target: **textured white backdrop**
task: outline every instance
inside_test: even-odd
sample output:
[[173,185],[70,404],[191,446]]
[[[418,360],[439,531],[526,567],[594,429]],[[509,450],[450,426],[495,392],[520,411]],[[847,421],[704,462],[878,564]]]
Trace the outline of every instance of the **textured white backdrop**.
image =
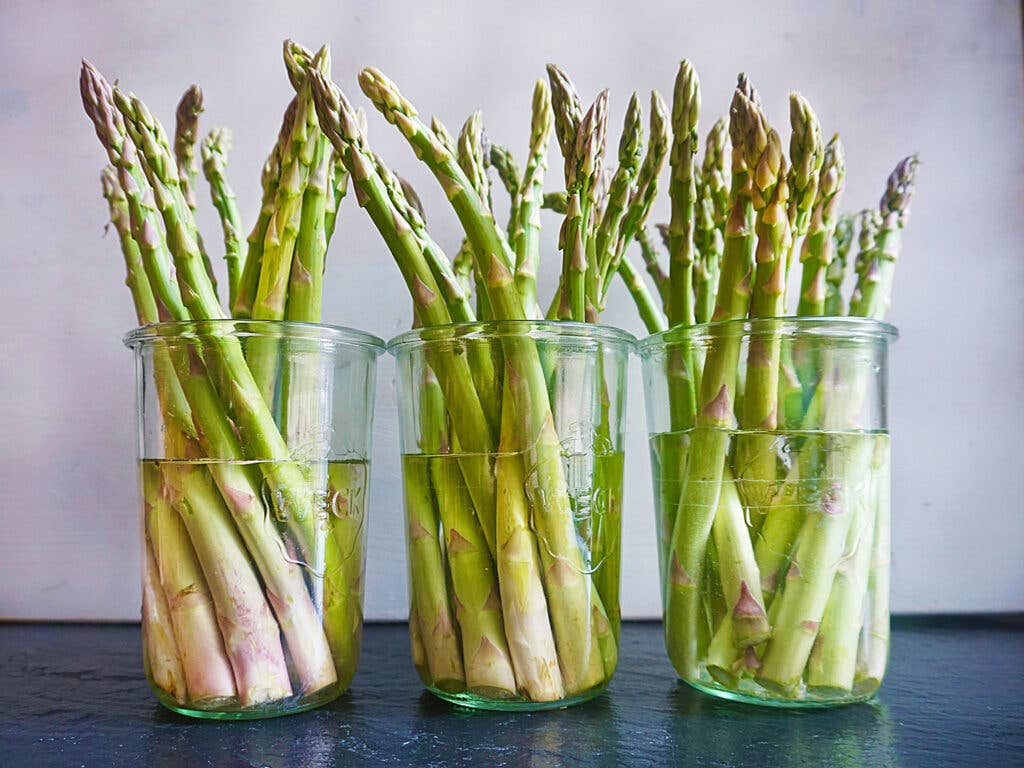
[[[892,362],[892,427],[894,434],[894,606],[899,611],[1024,610],[1021,380],[1024,376],[1022,66],[1020,5],[1015,1],[890,3],[885,1],[737,3],[630,2],[490,3],[475,1],[380,3],[131,2],[67,3],[5,0],[0,6],[0,215],[4,231],[0,276],[2,374],[0,387],[0,617],[118,619],[137,617],[138,559],[131,364],[118,339],[133,321],[115,238],[103,237],[104,209],[96,177],[104,158],[77,101],[77,60],[83,55],[142,96],[166,122],[183,87],[197,81],[206,91],[205,127],[228,123],[236,132],[230,172],[247,222],[258,205],[258,172],[290,93],[278,53],[283,37],[333,45],[336,80],[361,103],[354,77],[360,65],[381,65],[421,107],[456,127],[470,111],[482,107],[490,135],[524,153],[531,88],[548,60],[565,65],[587,98],[610,86],[616,130],[631,89],[669,93],[680,57],[694,59],[704,84],[705,128],[726,108],[736,71],[746,70],[760,89],[774,122],[786,124],[786,91],[798,87],[817,108],[827,132],[842,131],[849,161],[847,208],[874,204],[892,164],[911,150],[922,154],[919,190],[901,264],[892,319],[903,332]],[[361,210],[346,201],[329,258],[324,319],[388,337],[408,327],[411,313],[398,273]],[[367,590],[369,618],[404,616],[406,584],[391,360],[384,360],[379,374]],[[634,361],[629,422],[623,609],[631,617],[659,613],[648,462],[638,366]],[[418,184],[439,242],[457,243],[456,224],[442,197],[391,127],[371,115],[371,138],[384,157]],[[641,332],[624,292],[617,288],[605,321]],[[205,208],[201,222],[216,243],[213,215]],[[555,231],[547,227],[544,247],[553,253]]]

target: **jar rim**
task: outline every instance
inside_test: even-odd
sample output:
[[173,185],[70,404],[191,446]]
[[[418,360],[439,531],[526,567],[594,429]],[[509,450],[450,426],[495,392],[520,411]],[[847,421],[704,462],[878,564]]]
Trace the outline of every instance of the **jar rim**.
[[775,335],[829,338],[844,341],[870,341],[890,343],[899,337],[898,329],[890,323],[869,318],[845,316],[825,317],[786,316],[773,318],[740,318],[673,328],[646,337],[638,342],[638,348],[641,355],[649,353],[667,345],[684,341],[699,343],[730,336],[754,336]]
[[482,340],[506,337],[523,336],[537,340],[571,340],[623,345],[632,350],[638,340],[631,334],[615,326],[560,320],[518,320],[482,321],[439,325],[417,328],[404,332],[388,341],[386,347],[388,352],[394,355],[404,348],[421,346],[429,343],[474,340]]
[[377,356],[385,351],[385,343],[382,339],[364,331],[348,327],[316,323],[284,320],[218,319],[209,320],[178,321],[150,324],[138,327],[125,334],[122,340],[125,345],[133,350],[158,339],[220,337],[259,337],[295,340],[307,340],[334,345],[362,347]]

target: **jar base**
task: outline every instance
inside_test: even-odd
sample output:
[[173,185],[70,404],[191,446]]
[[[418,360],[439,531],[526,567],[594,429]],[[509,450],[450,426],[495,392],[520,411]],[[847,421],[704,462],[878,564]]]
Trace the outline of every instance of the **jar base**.
[[838,700],[792,699],[784,699],[768,695],[760,696],[754,693],[741,692],[719,686],[713,682],[696,681],[680,678],[681,681],[702,693],[723,699],[744,704],[785,709],[827,709],[868,702],[877,696],[875,692],[859,695],[854,695]]
[[294,698],[248,708],[198,709],[181,704],[161,691],[157,691],[157,698],[163,707],[178,714],[199,719],[214,720],[253,720],[266,719],[296,714],[320,707],[338,698],[346,689],[334,684],[298,701]]
[[604,692],[606,685],[602,685],[580,695],[547,702],[537,702],[521,699],[501,699],[489,698],[469,693],[452,693],[429,687],[426,689],[432,694],[439,699],[459,707],[481,710],[508,712],[531,712],[562,709],[584,703],[595,698]]

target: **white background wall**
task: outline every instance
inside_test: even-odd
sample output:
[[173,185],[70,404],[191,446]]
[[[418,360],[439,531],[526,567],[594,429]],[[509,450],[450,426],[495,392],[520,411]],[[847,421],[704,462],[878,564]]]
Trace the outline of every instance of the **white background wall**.
[[[924,159],[891,318],[903,332],[892,362],[892,424],[894,436],[894,607],[900,611],[1024,610],[1024,488],[1022,383],[1024,379],[1022,65],[1020,5],[1012,0],[894,3],[878,1],[738,3],[473,2],[258,4],[249,1],[66,3],[6,0],[0,6],[0,306],[4,319],[0,339],[0,617],[124,619],[137,616],[137,527],[131,363],[118,339],[134,322],[115,237],[103,236],[105,210],[96,179],[104,158],[77,100],[78,59],[84,55],[139,94],[168,125],[179,93],[192,81],[203,85],[207,106],[203,126],[230,124],[237,139],[230,170],[247,223],[258,205],[258,171],[291,93],[278,54],[283,37],[333,45],[336,80],[361,103],[354,76],[364,64],[382,66],[422,108],[457,126],[468,112],[482,107],[490,134],[522,155],[527,140],[530,88],[548,60],[565,65],[588,100],[603,86],[612,88],[612,123],[618,128],[630,91],[657,88],[668,97],[680,57],[691,57],[702,76],[706,126],[726,108],[737,70],[749,72],[776,123],[785,125],[787,90],[800,89],[816,107],[827,132],[842,131],[848,158],[847,208],[874,204],[890,168],[901,155],[917,150]],[[324,319],[389,337],[410,325],[410,307],[397,271],[362,212],[346,201],[329,259]],[[401,617],[405,609],[405,579],[391,361],[380,370],[367,599],[370,618]],[[653,616],[659,612],[648,461],[639,377],[634,369],[630,407],[623,602],[627,616]],[[418,184],[439,242],[457,243],[456,224],[442,197],[393,130],[373,114],[370,137],[386,159]],[[642,329],[625,293],[617,288],[605,320],[639,333]],[[200,221],[217,243],[215,220],[207,208]],[[555,226],[547,226],[545,248],[554,251]],[[554,259],[548,257],[545,293],[549,293]],[[663,199],[653,220],[667,213]]]

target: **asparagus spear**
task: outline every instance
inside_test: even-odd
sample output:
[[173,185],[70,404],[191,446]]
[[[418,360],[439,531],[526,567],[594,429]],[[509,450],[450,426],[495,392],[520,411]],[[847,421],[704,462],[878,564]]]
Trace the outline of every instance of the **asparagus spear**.
[[[305,64],[306,50],[287,40],[284,47],[285,63],[294,86],[298,85],[296,113],[288,143],[283,147],[280,178],[276,193],[275,209],[269,222],[262,255],[261,271],[252,313],[254,319],[283,319],[286,311],[288,282],[295,248],[300,229],[305,187],[324,148],[312,104],[309,87],[305,84],[306,70],[314,67],[326,73],[330,70],[330,56],[328,47],[321,48],[309,63]],[[269,376],[260,371],[254,374],[266,394]]]
[[[669,579],[666,585],[665,606],[666,644],[675,667],[686,677],[695,680],[702,655],[699,646],[705,553],[720,495],[728,437],[724,430],[732,426],[740,339],[736,336],[722,338],[707,352],[696,413],[685,481],[686,493],[682,496],[672,524],[673,530],[669,552]],[[745,80],[741,76],[730,111],[730,130],[733,147],[730,215],[727,221],[721,280],[716,302],[714,320],[738,319],[746,316],[750,293],[750,277],[753,265],[754,248],[752,191],[750,177],[757,169],[748,167],[745,156],[754,103],[744,92]]]
[[638,95],[634,92],[628,105],[618,148],[618,165],[610,181],[605,209],[598,223],[595,244],[600,282],[599,297],[599,309],[603,309],[607,290],[618,266],[616,262],[617,248],[621,226],[639,170],[644,147],[641,110]]
[[[515,283],[527,317],[540,319],[540,311],[536,296],[536,285],[540,251],[540,211],[542,200],[544,176],[547,166],[546,155],[552,129],[551,92],[544,80],[538,80],[535,85],[532,101],[530,147],[529,156],[519,191],[519,204],[516,212],[518,223],[513,239],[515,254]],[[472,256],[471,249],[467,254],[471,264]]]
[[891,486],[888,437],[879,434],[875,439],[875,450],[873,458],[873,479],[875,519],[868,578],[867,611],[857,655],[854,689],[856,693],[873,693],[880,685],[885,671],[889,647],[890,551],[890,490]]
[[262,267],[264,245],[268,228],[275,211],[277,192],[281,175],[282,157],[286,151],[294,124],[298,105],[298,97],[293,97],[284,113],[277,141],[263,167],[261,175],[262,198],[261,206],[256,223],[247,238],[247,255],[240,278],[235,300],[231,308],[233,316],[237,318],[251,318]]
[[792,130],[790,141],[790,167],[788,181],[790,196],[788,204],[788,217],[792,238],[790,251],[787,255],[787,275],[792,266],[793,255],[797,241],[806,235],[814,208],[819,197],[820,173],[824,156],[824,149],[820,124],[812,108],[805,98],[798,93],[790,93],[790,119]]
[[695,272],[697,287],[695,303],[695,320],[701,323],[710,322],[714,309],[714,300],[720,271],[725,221],[728,213],[728,193],[727,156],[729,121],[727,115],[718,119],[707,135],[701,174],[701,183],[698,194],[699,206],[696,215],[694,238],[700,260]]
[[571,158],[566,158],[566,189],[568,196],[568,208],[560,238],[563,252],[562,291],[558,311],[559,318],[579,322],[586,321],[587,305],[594,299],[588,287],[590,264],[587,256],[590,222],[595,200],[594,192],[603,157],[608,91],[603,91],[581,120]]
[[176,122],[173,147],[179,175],[185,181],[186,197],[190,199],[190,206],[195,210],[196,203],[194,194],[191,194],[191,185],[198,172],[195,156],[195,147],[199,139],[198,128],[199,115],[204,111],[204,101],[202,92],[198,85],[193,84],[183,94],[176,108]]
[[238,695],[234,677],[224,646],[214,601],[183,522],[171,505],[172,496],[160,467],[153,463],[145,463],[143,467],[143,494],[145,506],[145,528],[153,549],[158,580],[166,600],[174,634],[180,654],[189,702],[196,703],[227,699]]
[[672,207],[669,231],[670,269],[670,299],[668,307],[669,323],[672,327],[693,325],[695,321],[694,309],[693,278],[694,244],[693,240],[694,210],[696,199],[696,173],[694,162],[698,142],[697,125],[700,107],[700,88],[695,68],[685,59],[680,65],[676,79],[673,97],[673,142],[670,160],[671,178],[669,191]]
[[[756,268],[751,307],[751,316],[770,318],[782,315],[786,284],[786,259],[791,241],[786,209],[788,198],[787,167],[779,136],[768,124],[759,108],[752,106],[748,116],[748,131],[745,146],[746,163],[751,172],[754,207],[756,214],[757,245],[755,253]],[[759,433],[743,435],[737,449],[742,458],[741,489],[750,509],[761,507],[774,491],[776,464],[772,431],[776,428],[781,340],[777,334],[764,331],[749,340],[743,408],[740,414],[740,426]],[[759,604],[761,625],[749,622],[749,633],[738,625],[734,628],[740,647],[764,640],[769,629],[763,604]]]
[[212,201],[221,221],[225,250],[225,259],[228,270],[229,294],[229,306],[233,306],[236,299],[242,269],[245,259],[245,245],[242,239],[241,220],[234,193],[225,177],[227,155],[231,148],[231,133],[227,128],[212,130],[204,140],[201,148],[204,174],[210,186]]
[[850,304],[850,314],[877,319],[884,317],[890,305],[892,284],[900,243],[900,233],[909,216],[909,203],[914,190],[914,183],[919,162],[916,155],[903,159],[889,177],[886,190],[879,204],[881,223],[865,270],[861,273]]
[[[179,695],[173,692],[179,689],[164,688],[177,697],[185,693],[194,702],[236,696],[236,690],[232,673],[221,639],[207,582],[195,559],[194,551],[181,522],[170,507],[159,469],[143,466],[143,492],[145,505],[144,528],[148,544],[147,553],[152,552],[154,560],[146,562],[146,569],[155,564],[157,571],[155,582],[161,593],[146,600],[144,610],[151,611],[153,622],[159,622],[161,595],[166,605],[183,679]],[[159,322],[158,306],[143,268],[141,250],[130,231],[129,204],[112,167],[102,174],[103,190],[110,206],[111,220],[121,241],[128,274],[127,282],[131,290],[140,324]],[[191,412],[174,372],[167,350],[158,348],[154,353],[159,398],[167,423],[165,427],[172,455],[184,455],[190,451],[186,446],[197,438]],[[163,626],[152,626],[147,632],[147,643],[156,644],[162,636]],[[89,99],[86,104],[105,111],[108,102]],[[167,673],[176,678],[171,657]],[[131,145],[118,150],[131,156]],[[158,247],[150,241],[147,249],[150,253]],[[101,89],[102,84],[93,82],[90,88]],[[115,112],[106,116],[116,123]],[[151,664],[160,661],[153,652]]]
[[521,203],[522,176],[515,158],[507,147],[491,142],[488,155],[489,166],[494,168],[499,179],[509,196],[510,202],[510,211],[506,229],[509,242],[513,242],[519,222],[518,210]]
[[326,219],[329,199],[334,199],[334,190],[329,188],[328,176],[331,166],[331,150],[329,142],[321,135],[316,141],[306,185],[303,191],[299,226],[290,268],[284,319],[305,322],[321,322],[323,278],[327,248]]
[[450,444],[444,416],[445,404],[441,387],[435,375],[428,369],[424,375],[422,399],[424,407],[423,421],[431,426],[429,433],[424,431],[422,448],[428,456],[430,478],[444,535],[444,546],[454,599],[455,614],[461,635],[467,691],[496,698],[515,696],[516,684],[502,618],[498,576],[478,517],[474,515],[472,503],[464,484],[458,464],[440,456],[459,448]]
[[[833,237],[836,225],[836,210],[840,201],[845,181],[845,158],[839,137],[835,134],[826,147],[820,174],[820,187],[801,252],[802,275],[800,300],[797,313],[804,316],[817,316],[825,314],[825,304],[828,293],[827,275],[833,256]],[[840,268],[840,281],[843,272]]]
[[147,538],[144,542],[141,621],[145,665],[153,684],[180,704],[185,704],[188,696],[183,666],[172,629],[172,622],[166,597],[159,582],[152,546]]
[[858,216],[859,233],[858,238],[858,250],[854,262],[854,273],[859,282],[871,264],[873,248],[882,223],[878,209],[863,209]]
[[[195,149],[198,139],[198,119],[203,110],[203,94],[199,87],[193,84],[183,93],[176,110],[176,123],[173,148],[181,183],[181,187],[186,203],[194,213],[196,206],[194,187],[197,170],[195,159]],[[208,276],[216,291],[217,283],[210,260],[198,231],[193,230]]]
[[657,249],[652,240],[650,233],[646,227],[642,227],[637,231],[636,240],[640,247],[643,261],[646,269],[664,306],[667,302],[669,294],[669,276],[662,266]]
[[656,91],[652,91],[650,108],[649,129],[650,140],[637,178],[637,182],[621,226],[619,241],[616,247],[616,258],[617,268],[632,296],[649,331],[653,333],[667,329],[667,322],[637,271],[624,255],[626,247],[635,239],[645,223],[658,188],[658,178],[663,166],[670,142],[667,109],[663,99]]
[[852,245],[854,233],[854,220],[852,215],[845,214],[838,217],[833,235],[832,252],[832,257],[825,275],[826,287],[826,293],[823,313],[827,316],[839,316],[845,313],[842,295],[842,285],[845,279],[848,262],[848,256]]

